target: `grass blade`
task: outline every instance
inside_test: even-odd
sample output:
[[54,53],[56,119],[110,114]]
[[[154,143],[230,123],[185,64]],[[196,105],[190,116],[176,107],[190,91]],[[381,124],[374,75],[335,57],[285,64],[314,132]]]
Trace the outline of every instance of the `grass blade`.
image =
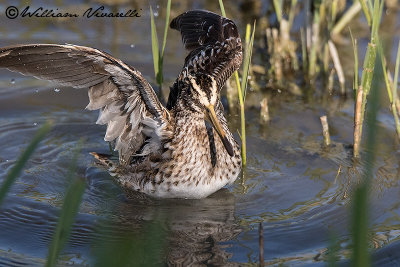
[[160,85],[160,57],[158,41],[157,33],[154,19],[154,15],[151,6],[150,6],[151,26],[151,37],[152,47],[153,61],[155,76],[158,84]]
[[366,267],[370,266],[370,262],[368,250],[368,225],[367,220],[368,216],[367,209],[367,193],[368,189],[364,183],[355,192],[353,197],[352,218],[353,216],[352,227],[353,249],[352,262],[352,266]]
[[243,74],[241,86],[242,94],[245,100],[248,82],[248,77],[250,68],[254,38],[256,22],[254,21],[253,27],[251,35],[250,34],[251,27],[249,23],[247,26],[246,31],[246,43],[245,56],[243,64]]
[[[234,74],[236,82],[238,93],[241,117],[241,148],[242,162],[242,166],[245,167],[247,163],[246,154],[246,144],[245,123],[245,115],[244,100],[245,100],[243,95],[240,82],[239,75],[237,71],[235,71]],[[219,0],[220,9],[223,16],[226,17],[226,15],[224,7],[222,0]],[[255,25],[254,23],[253,36],[254,38],[254,33]]]
[[164,31],[163,41],[161,54],[161,58],[163,58],[166,44],[168,30],[169,26],[170,12],[171,4],[171,0],[168,0],[167,6],[166,17]]
[[320,40],[319,36],[320,32],[319,28],[320,24],[320,3],[321,2],[317,1],[313,3],[314,7],[314,16],[312,26],[312,44],[310,54],[308,58],[309,58],[309,76],[314,80],[315,76],[317,69],[317,51],[320,44]]
[[348,23],[355,18],[355,16],[359,13],[362,8],[362,7],[359,2],[354,2],[353,4],[340,19],[333,28],[331,33],[333,34],[331,35],[335,35],[339,34]]
[[30,143],[23,153],[21,155],[14,166],[9,173],[3,182],[0,189],[0,207],[6,195],[24,167],[26,163],[29,159],[37,147],[41,140],[43,140],[45,136],[50,130],[52,126],[52,122],[47,122],[39,129]]
[[399,40],[398,47],[396,61],[394,77],[393,95],[393,96],[394,101],[397,97],[398,78],[399,74],[400,56],[400,42]]
[[[400,138],[400,124],[399,117],[397,111],[397,95],[398,77],[399,73],[400,53],[400,41],[399,41],[397,53],[395,69],[394,80],[393,91],[392,95],[393,99],[392,104],[392,110],[394,117],[397,134],[398,138]],[[383,55],[383,53],[380,54]],[[385,69],[384,72],[386,72]]]
[[[168,243],[168,233],[165,229],[165,220],[160,218],[153,222],[148,222],[139,230],[135,230],[127,229],[126,233],[118,238],[112,238],[111,243],[108,237],[112,237],[107,233],[101,233],[104,238],[94,245],[95,262],[94,266],[98,267],[121,266],[164,266],[166,247]],[[100,226],[98,231],[102,232],[107,229],[116,223],[109,219]]]
[[[373,8],[373,13],[371,34],[371,38],[367,48],[363,66],[363,70],[361,78],[361,86],[364,93],[363,98],[361,110],[361,114],[360,131],[357,135],[362,136],[362,132],[364,116],[367,97],[369,93],[372,83],[372,78],[374,71],[378,38],[378,32],[383,4],[383,0],[375,0]],[[356,149],[353,150],[354,157],[358,157],[360,152]],[[355,144],[355,147],[359,148],[359,144]],[[361,138],[358,139],[361,140]]]
[[302,53],[302,60],[303,72],[306,73],[308,68],[308,58],[307,49],[305,33],[303,28],[300,28],[301,43]]
[[367,0],[359,0],[360,3],[364,14],[367,20],[368,25],[371,26],[371,22],[372,23],[370,14],[369,9],[366,3]]
[[[159,61],[158,68],[158,75],[156,75],[157,82],[160,88],[160,93],[163,81],[163,64],[164,54],[166,43],[168,30],[169,26],[170,10],[171,4],[171,0],[168,0],[166,18],[164,31],[162,48],[161,53],[159,50],[159,58],[158,63]],[[154,25],[154,33],[156,37],[157,35],[157,34]],[[157,42],[157,50],[158,48],[158,40]]]
[[329,240],[329,244],[327,252],[327,266],[329,267],[333,267],[337,266],[337,262],[339,261],[339,257],[340,245],[339,241],[336,235],[332,233],[331,232]]
[[[392,87],[390,83],[387,71],[387,65],[386,60],[384,56],[381,56],[381,62],[383,70],[385,84],[386,84],[387,91],[390,103],[393,104]],[[384,55],[383,51],[383,47],[381,42],[378,38],[378,44],[377,42],[378,48],[378,52],[381,54],[379,55]]]
[[241,136],[240,134],[241,140],[241,150],[242,162],[242,166],[245,167],[247,163],[246,152],[246,142],[245,123],[245,115],[244,98],[242,94],[242,92],[240,88],[240,83],[239,76],[237,71],[234,72],[238,93],[239,103],[240,107],[241,129]]
[[296,10],[297,0],[292,0],[291,3],[289,14],[288,23],[289,21],[289,32],[292,27],[295,14]]
[[[353,246],[352,261],[352,266],[366,267],[371,266],[370,257],[368,250],[368,194],[371,181],[373,178],[373,174],[376,150],[377,122],[377,114],[379,106],[379,88],[382,76],[382,68],[379,68],[379,63],[380,59],[378,59],[374,69],[368,113],[367,120],[368,118],[367,129],[367,145],[365,163],[364,175],[362,183],[356,190],[353,196],[352,227]],[[380,52],[376,57],[381,57]]]
[[281,21],[282,17],[282,0],[273,0],[273,4],[277,18],[279,22]]
[[74,178],[76,171],[78,159],[82,145],[82,140],[78,145],[78,149],[74,152],[74,156],[71,164],[68,171],[67,180],[74,180],[70,186],[65,196],[64,201],[61,212],[54,235],[51,244],[49,248],[49,252],[46,263],[46,267],[51,267],[56,266],[57,260],[60,253],[67,241],[71,230],[74,219],[78,211],[82,198],[85,188],[85,179]]
[[224,8],[223,1],[221,0],[219,0],[220,9],[221,9],[222,16],[226,17],[225,9]]
[[358,87],[359,83],[359,75],[358,71],[359,67],[358,58],[358,50],[357,39],[354,38],[352,32],[350,28],[349,29],[353,47],[354,59],[355,60],[354,67],[354,81],[353,86],[354,96],[358,95],[357,94]]

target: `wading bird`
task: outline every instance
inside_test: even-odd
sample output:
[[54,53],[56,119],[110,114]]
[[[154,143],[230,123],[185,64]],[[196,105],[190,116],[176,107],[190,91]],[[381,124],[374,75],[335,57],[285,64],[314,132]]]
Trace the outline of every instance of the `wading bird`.
[[101,110],[96,124],[108,124],[104,141],[115,141],[115,149],[119,154],[119,160],[113,160],[110,155],[91,153],[125,190],[142,192],[155,197],[164,198],[204,198],[228,184],[233,183],[238,176],[241,168],[241,159],[239,147],[228,128],[220,98],[220,92],[227,79],[239,68],[242,60],[242,51],[241,40],[236,26],[233,21],[208,11],[194,10],[183,13],[171,21],[170,27],[180,31],[185,48],[189,50],[181,72],[171,88],[166,108],[161,104],[150,84],[144,78],[139,71],[106,53],[93,48],[74,45],[43,44],[17,45],[0,48],[0,67],[75,88],[89,88],[89,103],[86,108],[90,110]]

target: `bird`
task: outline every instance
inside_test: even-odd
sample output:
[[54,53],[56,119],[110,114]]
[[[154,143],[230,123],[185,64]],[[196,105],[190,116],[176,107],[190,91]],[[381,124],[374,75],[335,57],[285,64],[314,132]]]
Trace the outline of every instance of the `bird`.
[[100,110],[96,124],[107,125],[104,141],[115,142],[115,150],[119,152],[117,160],[110,155],[92,152],[96,162],[107,170],[118,184],[127,192],[140,192],[155,198],[174,198],[197,199],[204,198],[236,180],[241,170],[241,160],[240,148],[229,129],[221,100],[221,90],[228,78],[240,67],[242,60],[242,46],[237,27],[233,21],[227,18],[206,10],[190,10],[179,15],[171,21],[170,28],[180,31],[184,48],[188,50],[182,69],[172,86],[165,106],[161,103],[151,85],[138,70],[105,52],[94,48],[69,44],[32,44],[16,45],[0,48],[0,67],[23,74],[50,81],[63,86],[88,89],[89,104],[85,106],[87,110]]

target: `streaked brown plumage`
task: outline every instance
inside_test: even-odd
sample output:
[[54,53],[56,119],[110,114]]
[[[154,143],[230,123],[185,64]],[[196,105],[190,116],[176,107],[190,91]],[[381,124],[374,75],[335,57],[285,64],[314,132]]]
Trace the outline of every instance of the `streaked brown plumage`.
[[240,172],[241,160],[239,148],[227,126],[220,100],[220,91],[225,82],[241,64],[242,52],[240,37],[234,23],[228,19],[207,11],[196,10],[183,13],[171,22],[171,28],[180,30],[185,48],[190,51],[186,59],[182,70],[172,87],[166,108],[161,104],[151,86],[137,70],[106,53],[93,48],[71,45],[36,44],[32,45],[18,45],[0,48],[0,67],[52,81],[62,85],[78,88],[90,88],[88,110],[101,109],[97,124],[107,124],[105,141],[116,141],[116,149],[119,153],[119,162],[114,161],[106,155],[92,153],[109,171],[124,188],[145,193],[156,197],[173,198],[200,198],[205,197],[235,180]]

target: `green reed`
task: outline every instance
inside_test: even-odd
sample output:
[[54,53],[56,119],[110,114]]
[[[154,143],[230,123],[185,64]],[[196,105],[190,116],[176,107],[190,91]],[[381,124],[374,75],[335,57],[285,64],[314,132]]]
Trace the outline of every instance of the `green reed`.
[[51,267],[56,266],[58,257],[61,251],[65,245],[68,240],[75,218],[79,208],[86,185],[85,180],[80,178],[76,178],[77,165],[83,141],[80,140],[75,151],[74,150],[74,155],[68,170],[68,173],[66,177],[66,181],[72,181],[72,182],[66,193],[63,203],[58,221],[53,237],[52,241],[49,247],[49,251],[45,267]]
[[400,41],[399,43],[396,60],[396,64],[394,74],[394,82],[392,85],[389,79],[390,74],[388,73],[388,69],[385,57],[384,56],[382,44],[380,40],[378,40],[378,48],[379,52],[382,56],[381,57],[381,62],[383,70],[383,75],[391,108],[395,124],[398,139],[399,137],[400,139],[400,123],[398,111],[398,107],[397,86],[398,73],[400,54]]
[[383,0],[375,0],[374,4],[371,11],[372,15],[372,22],[370,42],[369,41],[364,61],[363,69],[360,83],[356,91],[356,102],[355,115],[354,138],[354,142],[353,157],[359,157],[363,123],[366,104],[367,98],[369,94],[371,88],[372,80],[376,58],[378,41],[378,31],[380,23],[383,7]]
[[397,98],[398,100],[397,94],[398,78],[399,74],[400,56],[400,41],[399,41],[396,59],[395,72],[394,77],[393,92],[392,94],[393,98],[391,103],[392,107],[392,111],[394,116],[396,127],[398,138],[400,138],[400,125],[397,110]]
[[278,21],[280,22],[282,18],[282,7],[283,3],[282,0],[273,0],[273,4],[277,18]]
[[321,21],[320,16],[320,11],[321,1],[316,0],[318,1],[313,1],[314,9],[314,13],[312,27],[313,34],[311,48],[309,56],[309,62],[308,60],[309,66],[308,73],[311,78],[312,78],[316,75],[317,69],[317,50],[320,45],[320,25]]
[[358,50],[357,39],[354,38],[352,33],[350,29],[350,34],[352,41],[353,50],[354,56],[354,71],[353,84],[353,88],[354,96],[358,95],[357,94],[357,90],[359,83],[358,79],[359,75],[358,76],[359,67]]
[[[256,25],[254,21],[253,28],[248,24],[246,28],[245,41],[245,51],[244,56],[243,67],[242,84],[240,81],[238,70],[234,73],[238,95],[239,105],[240,109],[241,127],[240,135],[241,141],[242,166],[245,167],[247,163],[246,150],[246,140],[245,117],[245,107],[244,105],[246,94],[247,89],[249,72],[250,68],[252,52],[254,40],[255,28]],[[226,17],[225,9],[224,8],[223,1],[219,0],[220,7],[222,15]]]
[[171,0],[168,0],[167,4],[167,8],[165,22],[162,47],[160,51],[159,47],[158,38],[155,22],[154,15],[150,5],[151,28],[151,39],[152,45],[153,63],[156,81],[159,87],[159,96],[162,97],[163,70],[163,65],[164,55],[167,37],[168,30],[169,26],[170,12],[171,4]]
[[161,216],[163,218],[158,218],[153,221],[144,221],[144,226],[140,231],[132,229],[126,229],[123,236],[118,236],[119,238],[112,236],[112,240],[110,240],[110,234],[107,230],[111,227],[115,227],[115,220],[106,218],[101,224],[97,232],[101,233],[104,237],[96,242],[94,245],[95,267],[122,266],[163,266],[166,250],[168,232],[165,229],[166,220]]
[[350,21],[354,19],[354,18],[360,11],[362,7],[358,1],[355,1],[351,7],[347,10],[337,23],[336,23],[331,32],[332,35],[336,35],[340,33],[345,27],[345,26],[349,24]]
[[330,267],[335,267],[337,262],[339,261],[339,258],[340,244],[338,241],[338,240],[337,236],[332,233],[331,232],[329,239],[329,246],[328,246],[326,254],[327,254],[327,265]]
[[0,187],[0,207],[6,195],[9,190],[20,174],[24,167],[26,163],[32,155],[39,144],[44,138],[49,131],[51,130],[52,126],[52,122],[47,122],[39,129],[33,138],[28,146],[21,155],[13,167],[10,171]]
[[365,155],[365,162],[364,166],[363,179],[361,183],[356,189],[352,197],[352,262],[352,266],[363,267],[367,267],[371,265],[368,247],[369,240],[368,235],[369,210],[368,196],[373,176],[374,168],[374,164],[376,156],[377,144],[376,140],[377,134],[377,115],[379,107],[379,90],[383,74],[383,69],[379,59],[382,55],[378,52],[376,60],[370,89],[371,93],[368,108],[368,113],[366,118],[367,122],[367,135]]

